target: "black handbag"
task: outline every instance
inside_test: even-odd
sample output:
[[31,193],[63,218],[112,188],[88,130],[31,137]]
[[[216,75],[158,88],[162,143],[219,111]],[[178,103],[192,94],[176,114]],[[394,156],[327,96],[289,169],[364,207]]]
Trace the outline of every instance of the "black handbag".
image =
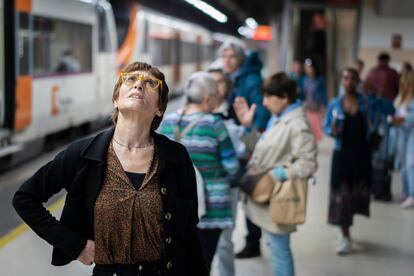
[[244,175],[241,179],[239,185],[240,189],[251,198],[254,202],[259,203],[265,204],[269,203],[273,190],[275,186],[275,182],[271,176],[267,172],[267,170],[263,170],[256,166],[250,166]]

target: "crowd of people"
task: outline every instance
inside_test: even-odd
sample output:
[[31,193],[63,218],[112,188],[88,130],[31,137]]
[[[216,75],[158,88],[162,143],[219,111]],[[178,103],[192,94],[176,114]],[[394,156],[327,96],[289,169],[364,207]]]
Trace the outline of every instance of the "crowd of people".
[[[209,275],[213,258],[217,255],[219,276],[235,276],[234,258],[260,257],[260,239],[266,239],[275,276],[295,276],[294,259],[290,244],[291,235],[304,220],[306,201],[306,188],[317,169],[317,145],[325,134],[334,138],[327,222],[340,228],[341,238],[335,251],[342,255],[352,251],[351,229],[355,213],[369,216],[372,190],[379,199],[390,200],[390,193],[384,179],[374,179],[374,170],[402,169],[404,208],[414,207],[414,73],[408,63],[401,75],[389,67],[390,56],[384,53],[379,56],[377,67],[370,71],[364,81],[360,80],[363,64],[361,60],[341,71],[338,95],[328,103],[326,78],[312,59],[295,60],[293,71],[275,73],[263,80],[261,75],[262,63],[257,52],[246,52],[241,45],[231,42],[222,45],[218,52],[218,60],[206,72],[194,72],[184,86],[185,107],[164,116],[168,100],[168,87],[162,72],[148,64],[135,62],[124,69],[115,86],[113,96],[114,113],[112,117],[115,126],[97,135],[74,143],[43,167],[22,185],[15,195],[13,203],[19,214],[38,235],[54,246],[53,265],[64,265],[75,259],[87,265],[95,264],[93,275]],[[235,255],[232,239],[238,203],[244,207],[247,231],[244,248]],[[68,193],[61,220],[54,218],[41,204],[64,188]],[[286,204],[276,200],[281,189],[293,194]],[[293,214],[288,218],[280,216],[280,206],[287,206],[282,212]]]

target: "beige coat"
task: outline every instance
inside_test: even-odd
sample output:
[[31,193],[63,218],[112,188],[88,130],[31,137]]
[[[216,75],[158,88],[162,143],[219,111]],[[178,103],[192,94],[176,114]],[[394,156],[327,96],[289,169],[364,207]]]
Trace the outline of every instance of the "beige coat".
[[[268,130],[255,145],[252,157],[249,164],[254,163],[265,169],[271,169],[277,166],[282,166],[287,168],[287,177],[291,179],[302,179],[305,181],[314,174],[317,169],[317,145],[306,118],[303,108],[298,108],[291,111],[285,115]],[[244,208],[247,216],[252,221],[263,229],[272,233],[281,234],[289,233],[296,230],[295,226],[280,225],[273,222],[270,217],[268,210],[269,206],[255,203],[245,195],[243,195]]]

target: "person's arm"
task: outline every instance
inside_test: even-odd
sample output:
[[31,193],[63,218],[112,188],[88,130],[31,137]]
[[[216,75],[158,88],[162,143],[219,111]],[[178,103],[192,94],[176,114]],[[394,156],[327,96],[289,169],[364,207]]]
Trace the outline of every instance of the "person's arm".
[[316,172],[317,168],[317,153],[318,151],[316,141],[314,136],[309,128],[305,126],[300,126],[296,125],[293,129],[292,135],[290,141],[290,143],[293,159],[292,163],[286,169],[286,178],[291,179],[306,179],[312,176]]
[[185,244],[186,248],[186,262],[189,268],[188,270],[190,275],[208,276],[208,271],[207,266],[205,262],[204,256],[199,236],[199,231],[197,225],[199,221],[198,212],[197,187],[195,173],[194,169],[193,164],[188,154],[187,150],[183,147],[184,160],[185,168],[185,180],[188,181],[189,196],[193,203],[190,210],[189,221],[187,225],[186,232],[186,240]]
[[332,129],[333,118],[333,114],[334,104],[332,100],[328,105],[323,122],[323,130],[326,135],[333,136]]
[[88,240],[59,222],[55,217],[50,214],[43,205],[51,196],[63,189],[70,190],[70,184],[79,165],[79,152],[69,148],[60,153],[51,161],[38,170],[32,177],[25,181],[15,194],[13,200],[13,205],[17,212],[33,231],[53,246],[61,249],[74,259],[76,259],[82,251]]

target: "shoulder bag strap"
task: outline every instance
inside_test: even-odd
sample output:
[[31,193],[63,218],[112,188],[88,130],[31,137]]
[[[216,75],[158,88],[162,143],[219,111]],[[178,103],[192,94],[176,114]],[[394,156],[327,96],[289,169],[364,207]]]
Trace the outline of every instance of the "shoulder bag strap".
[[180,142],[181,139],[205,116],[203,115],[200,116],[194,120],[183,129],[184,130],[180,132],[180,128],[179,126],[185,113],[185,111],[182,112],[184,113],[182,113],[174,131],[174,139],[176,142]]

